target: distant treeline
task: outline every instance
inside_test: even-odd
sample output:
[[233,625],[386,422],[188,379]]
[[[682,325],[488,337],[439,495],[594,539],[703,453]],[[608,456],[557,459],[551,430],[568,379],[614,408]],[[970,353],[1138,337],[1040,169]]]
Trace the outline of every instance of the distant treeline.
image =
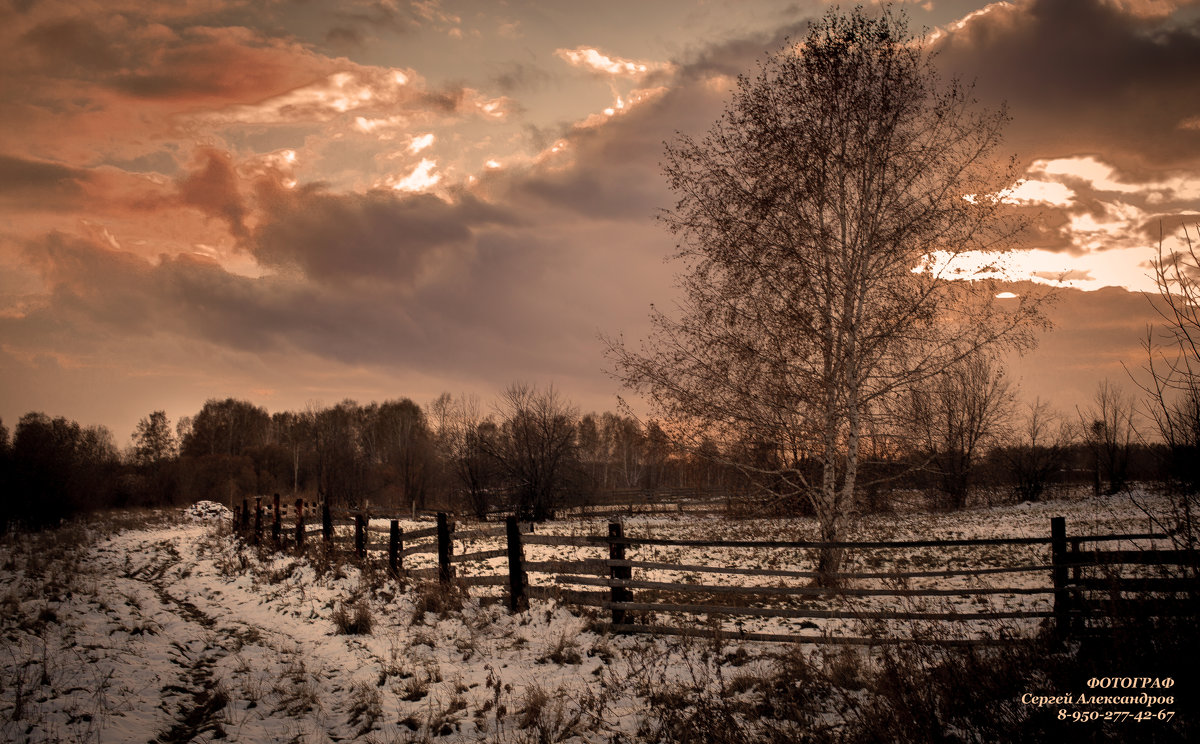
[[[747,499],[771,492],[769,470],[778,454],[758,443],[702,441],[686,448],[674,442],[661,424],[611,412],[582,414],[555,390],[514,385],[485,411],[476,398],[443,396],[423,407],[406,398],[364,405],[348,400],[333,406],[273,413],[240,399],[210,400],[194,415],[173,423],[159,410],[140,420],[129,446],[120,450],[108,430],[34,412],[23,415],[11,433],[0,421],[0,524],[47,525],[81,511],[105,508],[175,505],[207,499],[227,504],[276,493],[353,508],[367,505],[392,510],[449,509],[482,517],[494,510],[511,509],[538,520],[552,516],[556,508],[583,503],[612,490],[652,493],[657,489],[696,489],[745,494]],[[966,492],[987,493],[989,500],[1035,500],[1058,484],[1089,484],[1098,491],[1116,492],[1130,482],[1160,479],[1171,462],[1163,448],[1123,438],[1117,447],[1086,430],[1074,437],[1017,436],[1027,422],[994,439],[986,451],[967,458],[953,446],[914,445],[906,449],[865,447],[862,508],[888,509],[897,490],[927,494],[933,507],[958,508],[966,504]],[[776,510],[804,512],[804,499],[782,500],[774,495],[755,503]]]

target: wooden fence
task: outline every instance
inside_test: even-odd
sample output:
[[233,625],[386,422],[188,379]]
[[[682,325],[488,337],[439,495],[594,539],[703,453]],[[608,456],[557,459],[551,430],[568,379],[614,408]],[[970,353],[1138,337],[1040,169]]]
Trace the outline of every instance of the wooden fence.
[[559,510],[561,514],[594,517],[640,514],[664,514],[685,512],[695,515],[727,512],[732,504],[744,497],[743,493],[726,489],[719,491],[695,488],[659,488],[655,489],[627,488],[623,489],[612,489],[591,495],[578,503],[566,505]]
[[[1063,517],[1051,519],[1055,626],[1061,636],[1092,635],[1110,630],[1114,622],[1144,623],[1148,620],[1181,617],[1200,617],[1200,564],[1196,550],[1170,548],[1103,550],[1098,547],[1083,548],[1089,544],[1097,545],[1116,538],[1067,537]],[[1142,575],[1127,576],[1130,567]],[[1161,534],[1143,537],[1166,538]]]
[[[405,532],[393,518],[387,530],[371,526],[365,514],[356,514],[334,519],[327,508],[313,509],[297,501],[293,519],[285,523],[283,506],[267,506],[273,545],[304,551],[308,535],[318,532],[326,547],[369,560],[372,534],[387,532],[387,567],[395,577],[424,578],[467,586],[504,586],[509,607],[516,611],[527,607],[529,598],[554,598],[573,605],[594,607],[612,613],[604,627],[614,632],[644,632],[672,635],[691,634],[742,640],[859,645],[922,643],[954,645],[1000,642],[997,638],[950,638],[948,633],[919,638],[901,634],[855,637],[814,634],[759,633],[710,629],[697,620],[674,626],[635,621],[640,613],[747,618],[824,619],[873,622],[910,621],[940,624],[947,628],[985,621],[1036,619],[1050,621],[1059,637],[1096,631],[1115,616],[1132,613],[1161,617],[1197,614],[1197,565],[1195,552],[1144,546],[1138,549],[1100,550],[1105,543],[1157,541],[1167,536],[1154,533],[1067,536],[1064,518],[1052,518],[1049,537],[851,542],[690,540],[627,536],[620,521],[609,522],[608,534],[575,536],[540,534],[521,529],[516,517],[508,516],[505,525],[457,532],[447,514],[439,513],[434,527]],[[975,568],[899,571],[860,571],[832,574],[838,586],[784,585],[784,580],[818,579],[815,571],[689,564],[631,559],[628,552],[644,546],[718,548],[742,551],[844,549],[851,552],[1008,546],[1049,547],[1049,562]],[[1038,609],[947,610],[809,606],[817,599],[903,598],[907,601],[957,597],[984,602],[991,595],[1040,595],[1045,599]],[[913,588],[908,582],[919,579],[966,579],[1025,573],[1039,573],[1049,580],[1036,586],[939,586]],[[633,578],[634,569],[714,576],[748,576],[774,580],[778,584],[741,586],[701,581],[652,581]],[[530,545],[593,548],[601,555],[579,560],[528,561],[524,549]],[[236,510],[234,524],[249,541],[267,540],[263,505]],[[454,555],[454,541],[502,538],[504,547]],[[457,576],[458,565],[506,557],[504,570]],[[419,553],[437,553],[437,566],[405,570],[404,557]],[[1156,576],[1122,576],[1121,567],[1155,567]],[[530,582],[530,573],[545,577],[541,583]],[[320,524],[307,523],[320,512]]]

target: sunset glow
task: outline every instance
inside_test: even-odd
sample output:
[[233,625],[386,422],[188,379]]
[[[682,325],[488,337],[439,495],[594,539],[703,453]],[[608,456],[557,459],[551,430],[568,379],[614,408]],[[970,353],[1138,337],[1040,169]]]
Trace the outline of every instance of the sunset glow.
[[[669,308],[677,294],[669,262],[677,241],[654,218],[673,201],[659,167],[665,142],[680,134],[701,138],[755,61],[797,39],[824,4],[737,3],[469,4],[448,2],[328,3],[76,3],[51,0],[10,5],[0,28],[5,115],[0,120],[0,419],[10,425],[29,409],[110,425],[123,442],[134,422],[152,408],[188,416],[209,397],[244,397],[274,408],[302,409],[307,402],[408,396],[423,403],[445,390],[489,394],[513,380],[552,381],[587,409],[611,409],[618,385],[604,373],[597,332],[642,335],[650,303]],[[1068,408],[1104,377],[1138,365],[1139,338],[1153,319],[1151,261],[1163,250],[1182,250],[1200,218],[1200,24],[1196,1],[904,3],[912,29],[928,28],[944,77],[976,82],[972,94],[984,106],[1008,105],[1004,154],[1015,153],[1012,182],[993,195],[1029,226],[1004,257],[964,255],[936,266],[958,278],[1003,280],[995,299],[1011,303],[1033,286],[1058,288],[1057,328],[1014,367],[1025,389]]]

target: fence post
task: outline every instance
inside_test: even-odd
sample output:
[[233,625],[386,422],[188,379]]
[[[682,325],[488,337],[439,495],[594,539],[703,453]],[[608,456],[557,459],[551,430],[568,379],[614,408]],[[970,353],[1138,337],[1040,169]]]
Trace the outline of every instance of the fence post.
[[437,521],[438,556],[439,572],[439,583],[448,584],[452,577],[452,571],[450,560],[452,549],[450,534],[451,532],[447,514],[443,512],[437,512]]
[[241,509],[241,529],[243,533],[248,533],[250,526],[250,517],[249,502],[248,498],[243,498]]
[[389,571],[393,577],[399,576],[401,566],[402,534],[398,520],[392,519],[390,523],[389,548]]
[[238,535],[241,527],[241,507],[235,504],[234,503],[232,515],[232,523],[231,525],[234,535]]
[[1067,544],[1065,528],[1065,518],[1060,516],[1051,518],[1052,577],[1054,593],[1055,634],[1061,639],[1065,638],[1069,629],[1069,597],[1067,587],[1068,572],[1067,567]]
[[[609,544],[610,560],[623,562],[626,558],[626,544],[612,540],[611,538],[624,538],[623,525],[619,520],[612,520],[609,524]],[[632,593],[628,588],[612,586],[610,595],[612,603],[632,601]],[[631,566],[610,566],[610,579],[631,580],[632,572]],[[612,608],[612,625],[620,625],[625,623],[626,615],[624,609]]]
[[366,520],[362,512],[355,514],[355,553],[360,559],[365,557],[366,553]]
[[273,516],[272,537],[276,548],[280,548],[281,538],[281,523],[280,494],[276,492],[273,496]]
[[262,522],[263,511],[261,497],[256,497],[255,501],[254,524],[253,542],[257,545],[261,542]]
[[333,538],[333,526],[331,510],[327,500],[322,502],[322,527],[323,539],[327,546],[331,546]]
[[304,548],[305,525],[304,512],[304,499],[296,499],[296,514],[295,539],[297,552],[303,553]]
[[528,608],[528,602],[526,594],[526,578],[524,570],[524,560],[522,539],[516,515],[506,516],[506,526],[509,570],[510,608],[514,613]]

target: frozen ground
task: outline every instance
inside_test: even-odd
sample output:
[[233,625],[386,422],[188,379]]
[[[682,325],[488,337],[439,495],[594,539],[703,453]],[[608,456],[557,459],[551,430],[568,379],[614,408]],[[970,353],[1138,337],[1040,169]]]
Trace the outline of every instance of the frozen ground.
[[[467,599],[418,582],[402,589],[378,574],[349,566],[318,572],[308,560],[258,554],[231,541],[219,510],[209,507],[116,527],[97,522],[40,535],[10,536],[0,543],[0,741],[161,742],[225,740],[250,742],[405,741],[626,741],[638,738],[653,685],[695,673],[694,657],[709,646],[668,639],[605,636],[586,629],[597,612],[580,613],[553,601],[535,600],[528,612],[513,615],[479,589]],[[855,539],[1046,536],[1051,516],[1064,515],[1071,534],[1143,531],[1151,528],[1141,510],[1122,498],[1091,498],[932,515],[869,518],[855,527]],[[626,522],[627,535],[735,539],[806,539],[813,531],[805,520],[726,521],[713,517],[658,517],[633,517]],[[962,552],[951,557],[918,549],[899,556],[858,558],[860,568],[978,566],[1045,561],[1045,548]],[[740,554],[725,550],[646,548],[631,557],[644,560],[808,568],[804,551]],[[744,653],[725,645],[718,657],[737,659],[742,673],[780,651],[771,644],[747,644]],[[527,546],[527,560],[597,556],[595,550]],[[602,522],[573,521],[544,528],[556,534],[603,532]],[[1003,583],[1047,581],[1041,573],[1004,575]],[[989,603],[1021,607],[1030,597],[997,595]],[[639,576],[652,580],[694,580],[676,571]],[[777,630],[779,621],[747,622],[745,630]],[[486,540],[456,546],[457,553],[487,548]],[[357,617],[371,625],[367,633],[348,634]],[[413,556],[409,567],[428,566],[432,556]],[[855,633],[854,628],[824,627],[824,633]]]

